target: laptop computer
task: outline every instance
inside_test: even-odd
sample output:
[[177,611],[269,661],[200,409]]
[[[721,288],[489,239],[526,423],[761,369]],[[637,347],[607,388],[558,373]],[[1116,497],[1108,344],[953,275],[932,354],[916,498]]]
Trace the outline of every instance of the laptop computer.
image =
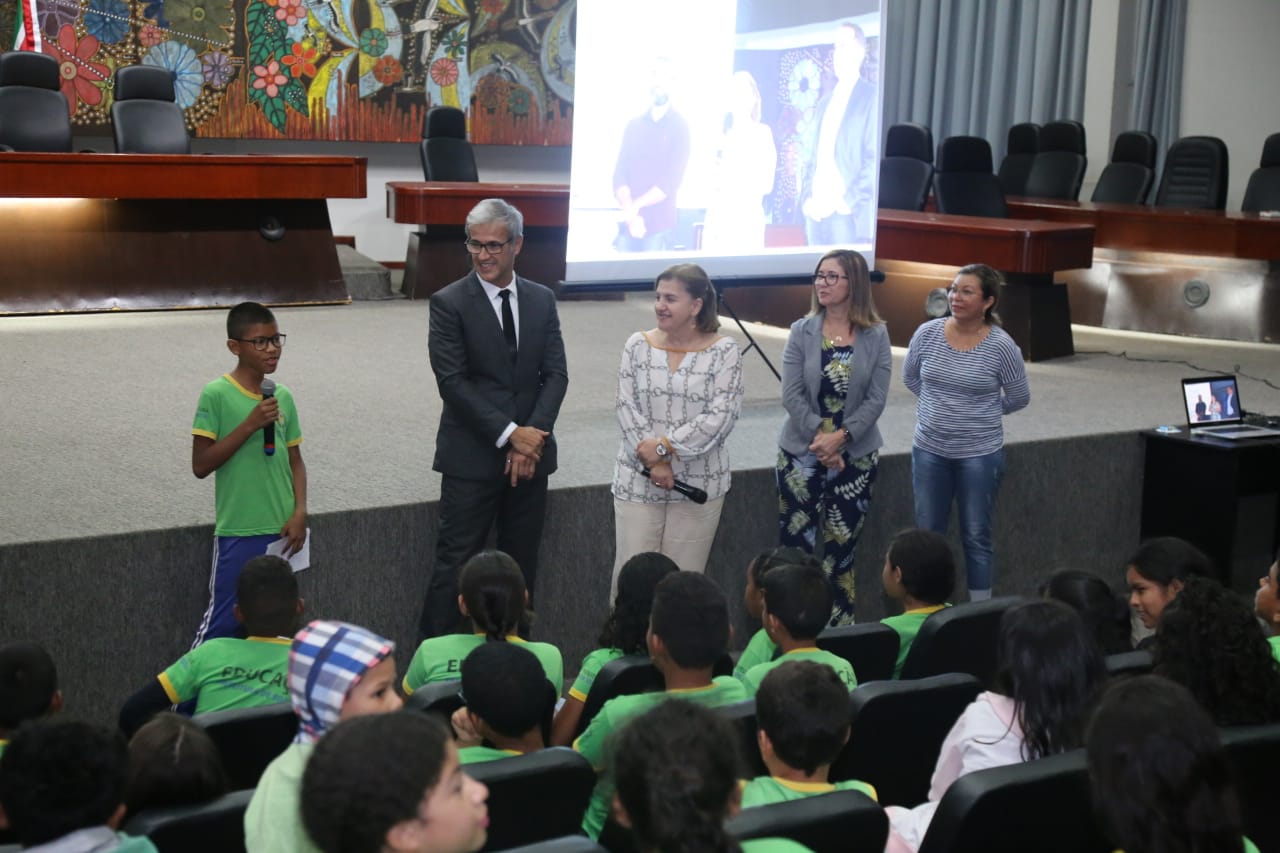
[[1190,434],[1231,440],[1280,437],[1280,430],[1264,427],[1246,425],[1243,420],[1243,411],[1236,377],[1232,375],[1188,378],[1181,380],[1184,405]]

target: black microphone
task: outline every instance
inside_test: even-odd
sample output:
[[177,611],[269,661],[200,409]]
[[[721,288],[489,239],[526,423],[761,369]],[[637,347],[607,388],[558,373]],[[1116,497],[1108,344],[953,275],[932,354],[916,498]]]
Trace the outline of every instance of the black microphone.
[[[673,489],[685,496],[691,501],[697,504],[705,504],[708,498],[707,493],[703,490],[678,480],[674,480]],[[645,477],[650,477],[650,471],[646,468],[642,468],[641,472]]]
[[[273,456],[275,452],[275,443],[274,422],[270,422],[263,428],[264,442],[264,454],[267,456]],[[264,400],[273,398],[276,390],[276,384],[272,379],[263,378],[261,385],[261,394]]]

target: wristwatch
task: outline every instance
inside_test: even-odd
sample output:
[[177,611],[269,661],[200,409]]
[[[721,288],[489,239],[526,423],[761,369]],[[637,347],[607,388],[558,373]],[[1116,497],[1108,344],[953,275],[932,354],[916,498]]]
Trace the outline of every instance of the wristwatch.
[[661,458],[667,457],[669,452],[665,444],[660,441],[656,444],[655,453]]
[[841,428],[844,436],[845,444],[851,443],[851,434],[847,428]]

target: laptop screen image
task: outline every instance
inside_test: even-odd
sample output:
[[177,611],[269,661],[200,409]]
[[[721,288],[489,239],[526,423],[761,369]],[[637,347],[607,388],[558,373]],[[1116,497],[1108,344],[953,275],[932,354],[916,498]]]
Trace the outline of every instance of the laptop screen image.
[[1192,428],[1214,424],[1240,424],[1243,419],[1236,378],[1232,376],[1214,376],[1182,379],[1182,390],[1188,425]]

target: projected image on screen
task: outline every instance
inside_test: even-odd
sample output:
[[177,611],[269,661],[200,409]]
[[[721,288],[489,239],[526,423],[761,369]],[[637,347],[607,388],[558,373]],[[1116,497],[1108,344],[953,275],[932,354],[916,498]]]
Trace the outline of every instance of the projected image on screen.
[[880,128],[878,49],[880,34],[879,1],[714,0],[649,2],[628,12],[610,0],[581,0],[578,7],[578,48],[567,261],[568,281],[650,280],[667,262],[697,260],[715,276],[771,277],[803,274],[812,268],[816,247],[851,247],[873,257]]

